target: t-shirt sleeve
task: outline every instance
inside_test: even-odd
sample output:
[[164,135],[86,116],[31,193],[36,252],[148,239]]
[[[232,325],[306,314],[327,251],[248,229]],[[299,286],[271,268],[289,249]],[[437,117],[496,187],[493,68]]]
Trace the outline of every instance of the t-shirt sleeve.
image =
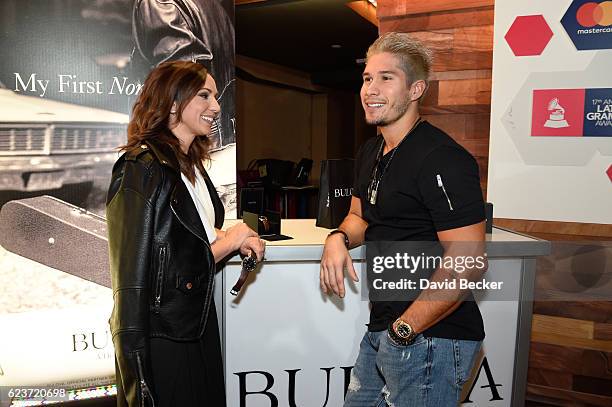
[[467,226],[481,222],[485,219],[484,201],[480,184],[479,170],[476,160],[465,150],[449,146],[443,146],[437,148],[426,157],[419,173],[417,182],[424,204],[429,212],[437,231],[442,231]]

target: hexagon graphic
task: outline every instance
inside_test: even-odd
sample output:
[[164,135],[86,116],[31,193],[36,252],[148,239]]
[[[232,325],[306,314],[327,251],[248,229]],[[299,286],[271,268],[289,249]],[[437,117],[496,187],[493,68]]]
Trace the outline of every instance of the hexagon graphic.
[[606,172],[608,176],[611,182],[612,182],[612,163]]
[[612,49],[612,1],[606,0],[574,0],[570,5],[560,21],[577,50],[591,50]]
[[548,24],[542,15],[531,15],[527,16],[518,16],[514,21],[510,27],[504,38],[512,50],[515,56],[536,56],[541,54],[546,47],[553,35],[553,33]]

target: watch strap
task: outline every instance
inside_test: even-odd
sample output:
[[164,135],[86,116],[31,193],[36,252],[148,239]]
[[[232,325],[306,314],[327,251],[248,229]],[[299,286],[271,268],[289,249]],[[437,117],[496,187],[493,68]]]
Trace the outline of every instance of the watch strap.
[[231,294],[235,296],[239,293],[247,278],[250,272],[254,270],[257,265],[257,261],[256,257],[248,256],[242,260],[242,268],[241,273],[237,281],[233,287],[230,291],[230,295]]
[[350,245],[348,234],[344,231],[339,229],[337,229],[332,231],[328,234],[328,238],[329,237],[335,234],[342,234],[344,237],[344,243],[347,249],[349,249]]

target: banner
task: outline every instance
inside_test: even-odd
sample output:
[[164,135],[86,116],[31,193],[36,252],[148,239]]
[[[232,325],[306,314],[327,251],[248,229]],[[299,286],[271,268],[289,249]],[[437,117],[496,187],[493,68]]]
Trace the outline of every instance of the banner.
[[494,203],[497,217],[518,219],[611,224],[612,219],[612,84],[609,68],[612,63],[612,1],[569,0],[558,2],[537,2],[520,0],[515,2],[496,2],[495,7],[493,78],[488,186],[488,201]]
[[[31,244],[22,246],[24,258],[0,246],[0,386],[18,385],[60,385],[72,388],[104,385],[114,382],[114,359],[107,323],[112,305],[111,289],[99,284],[109,276],[99,271],[99,256],[92,255],[91,235],[97,241],[106,233],[99,218],[105,212],[105,196],[113,165],[119,156],[116,148],[126,142],[131,109],[150,70],[161,62],[169,60],[191,60],[207,67],[217,84],[221,114],[209,136],[213,141],[209,173],[225,206],[227,218],[234,218],[236,213],[236,187],[235,174],[236,152],[234,84],[234,5],[232,0],[176,0],[164,2],[149,0],[5,0],[0,3],[0,105],[0,207],[13,200],[50,195],[74,205],[45,212],[34,204],[26,208],[30,215],[7,225],[34,227]],[[2,241],[23,235],[23,230],[3,230]],[[65,272],[50,267],[60,264]],[[68,248],[73,255],[62,256]],[[189,10],[189,20],[182,11]]]

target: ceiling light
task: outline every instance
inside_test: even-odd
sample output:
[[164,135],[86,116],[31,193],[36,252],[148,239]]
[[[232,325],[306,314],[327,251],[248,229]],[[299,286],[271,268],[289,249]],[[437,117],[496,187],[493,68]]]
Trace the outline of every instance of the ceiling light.
[[375,7],[377,7],[377,0],[366,0]]

